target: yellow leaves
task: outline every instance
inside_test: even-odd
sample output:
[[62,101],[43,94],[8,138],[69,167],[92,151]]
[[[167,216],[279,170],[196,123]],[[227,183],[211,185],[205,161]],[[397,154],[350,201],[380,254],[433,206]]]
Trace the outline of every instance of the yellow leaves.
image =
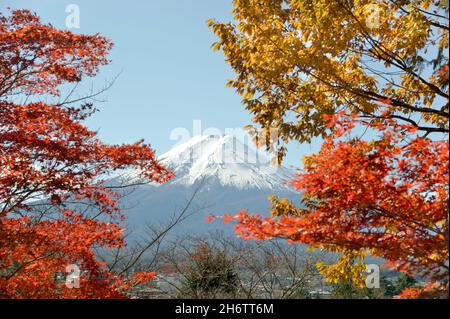
[[305,166],[306,166],[310,165],[314,163],[314,156],[310,156],[306,155],[304,157],[303,155],[302,161]]
[[386,20],[385,12],[385,8],[383,8],[382,4],[378,2],[372,2],[360,5],[355,8],[355,15],[360,22],[360,26],[364,28],[366,32],[373,32],[375,35],[378,31],[377,30],[381,28],[384,24]]
[[439,43],[439,47],[444,49],[448,49],[449,47],[449,34],[447,31],[446,34],[445,32],[441,38],[440,37]]
[[295,204],[291,201],[285,198],[279,199],[277,195],[272,195],[268,198],[272,203],[270,207],[271,211],[271,215],[272,217],[293,216],[302,216],[308,213],[308,211],[306,210],[297,208]]
[[212,18],[211,18],[206,21],[208,22],[206,22],[208,27],[211,28],[215,23],[214,19]]
[[335,264],[328,265],[323,262],[318,262],[316,265],[320,273],[324,276],[326,281],[330,283],[336,283],[351,282],[357,286],[363,286],[365,281],[364,273],[366,269],[366,264],[364,263],[364,259],[366,255],[366,251],[362,250],[358,251],[344,250],[342,255]]
[[220,50],[221,46],[221,43],[219,42],[214,42],[211,46],[211,47],[213,50],[213,51],[217,52],[216,51]]
[[429,259],[435,261],[440,261],[442,258],[442,254],[433,253],[429,255],[428,258]]
[[315,252],[316,248],[316,247],[312,245],[310,246],[306,249],[306,251]]
[[250,91],[248,91],[244,93],[243,96],[244,99],[252,99],[254,96],[254,92]]
[[437,222],[436,223],[437,226],[441,227],[448,224],[448,218],[447,220],[443,219],[444,220],[441,220]]
[[[448,31],[439,30],[434,36],[430,31],[432,20],[416,8],[428,6],[422,2],[416,2],[413,8],[405,5],[400,8],[395,2],[386,0],[357,0],[350,2],[319,0],[308,1],[256,0],[234,1],[233,23],[221,23],[209,20],[208,25],[219,38],[219,42],[213,44],[213,50],[223,50],[229,64],[236,73],[236,79],[228,82],[244,99],[243,104],[252,113],[254,122],[264,128],[277,126],[280,139],[308,142],[314,137],[327,134],[320,114],[329,114],[344,107],[350,111],[360,114],[376,113],[379,106],[372,97],[381,95],[415,106],[434,107],[437,95],[415,72],[421,68],[423,48],[448,47]],[[441,127],[445,126],[447,119],[440,116],[416,112],[423,120]],[[401,114],[412,115],[411,108],[388,105],[384,106]],[[425,80],[437,86],[442,84],[432,75]],[[254,95],[259,96],[255,102]]]

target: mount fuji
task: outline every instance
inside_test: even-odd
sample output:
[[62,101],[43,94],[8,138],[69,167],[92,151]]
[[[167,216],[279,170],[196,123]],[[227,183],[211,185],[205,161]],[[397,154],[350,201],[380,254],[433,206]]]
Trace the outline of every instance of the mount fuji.
[[238,139],[230,135],[218,136],[198,136],[164,154],[160,157],[160,161],[167,167],[171,168],[174,172],[176,177],[172,182],[173,184],[186,185],[193,185],[201,180],[226,186],[233,187],[240,190],[247,189],[273,189],[285,190],[289,188],[285,184],[287,180],[292,176],[292,172],[284,168],[271,166],[267,159],[260,153],[239,141]]
[[[288,182],[295,174],[294,170],[283,167],[273,166],[265,155],[230,135],[196,136],[159,157],[160,162],[175,173],[175,178],[164,184],[149,183],[137,186],[121,199],[120,205],[124,214],[128,217],[128,227],[134,232],[140,232],[145,225],[155,225],[162,224],[169,219],[187,208],[187,214],[192,215],[174,228],[171,235],[194,234],[202,235],[208,232],[220,230],[231,233],[233,228],[220,223],[206,223],[205,218],[209,214],[219,215],[226,213],[232,214],[244,209],[252,213],[267,214],[269,205],[268,196],[274,194],[284,198],[288,198],[298,203],[300,199],[300,194],[290,187]],[[138,172],[132,171],[127,171],[120,177],[134,183],[138,181]]]

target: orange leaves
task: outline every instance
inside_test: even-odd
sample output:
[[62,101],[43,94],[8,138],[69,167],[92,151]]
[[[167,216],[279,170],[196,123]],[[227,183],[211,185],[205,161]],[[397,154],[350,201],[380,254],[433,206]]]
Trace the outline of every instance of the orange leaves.
[[448,64],[444,64],[440,69],[436,71],[436,72],[440,78],[441,78],[448,81],[449,77],[449,66]]
[[154,272],[139,272],[133,274],[133,277],[136,283],[140,284],[142,283],[146,283],[152,280],[156,277],[156,273]]
[[173,177],[173,173],[171,171],[167,170],[160,164],[156,161],[154,152],[149,145],[145,144],[142,140],[138,142],[130,145],[110,146],[105,148],[105,154],[107,154],[115,169],[120,169],[130,165],[130,164],[140,168],[142,176],[151,180],[163,183]]
[[[346,110],[342,110],[332,115],[327,114],[321,115],[325,121],[325,126],[332,131],[334,137],[338,137],[342,136],[347,133],[355,127],[354,123],[352,122],[356,119],[357,115],[353,114],[347,114]],[[328,136],[327,140],[331,140],[332,137]]]
[[[83,76],[92,76],[96,74],[100,66],[108,63],[106,56],[112,45],[110,41],[98,35],[76,35],[70,32],[59,30],[49,25],[42,24],[36,15],[27,10],[17,10],[12,12],[9,17],[2,17],[2,30],[0,40],[1,51],[0,56],[0,82],[11,92],[4,92],[0,87],[0,96],[18,91],[22,93],[39,94],[48,93],[58,95],[57,86],[66,81],[71,82],[80,81]],[[19,74],[12,76],[19,69]],[[15,69],[18,64],[21,68]]]
[[392,99],[388,98],[377,98],[376,101],[382,103],[386,105],[390,105],[392,103]]
[[[355,15],[365,18],[365,12],[347,10],[340,1],[275,1],[276,5],[268,1],[249,0],[234,2],[234,23],[223,23],[211,20],[207,23],[219,38],[220,47],[237,76],[228,82],[243,99],[245,107],[252,113],[254,122],[263,128],[276,128],[280,141],[311,142],[312,138],[320,136],[326,138],[319,153],[305,159],[304,171],[290,183],[301,192],[307,212],[296,218],[282,219],[285,214],[275,207],[274,218],[269,219],[241,214],[235,229],[246,239],[264,239],[273,236],[286,237],[295,242],[315,243],[352,250],[366,249],[375,250],[379,256],[395,263],[401,270],[426,276],[429,280],[439,280],[448,287],[448,266],[441,261],[448,260],[448,220],[449,140],[419,138],[417,132],[448,134],[448,59],[439,53],[429,58],[435,63],[426,64],[421,57],[423,50],[441,52],[448,50],[448,19],[443,18],[442,31],[447,34],[437,43],[429,31],[434,23],[421,12],[412,15],[395,1],[380,1],[387,22],[369,30],[347,22],[354,21]],[[366,46],[367,31],[386,44],[381,54],[377,43]],[[400,53],[411,58],[412,66],[393,63],[392,58]],[[406,31],[408,41],[398,41]],[[438,258],[429,258],[430,252],[436,252]],[[356,114],[351,116],[345,114],[341,108]],[[421,66],[427,68],[417,73]]]
[[[80,292],[75,290],[71,290],[64,285],[64,281],[56,282],[54,278],[56,274],[65,272],[65,266],[76,263],[87,274],[83,279],[84,292],[93,297],[102,297],[105,292],[116,294],[112,289],[108,288],[107,281],[97,282],[89,277],[101,272],[104,278],[114,277],[114,274],[102,271],[102,264],[95,260],[92,248],[98,246],[111,245],[118,246],[122,241],[116,226],[83,218],[78,214],[72,223],[64,220],[44,221],[36,223],[26,218],[16,219],[8,218],[0,220],[0,256],[4,282],[0,286],[0,295],[5,296],[11,296],[22,298],[54,298],[58,296],[56,287],[59,291],[60,296],[69,296]],[[23,267],[14,271],[16,264]],[[17,295],[17,290],[21,292]]]
[[335,114],[323,114],[322,116],[326,123],[326,127],[329,128],[331,128],[337,124],[340,123],[340,119],[346,115],[346,111],[345,110],[341,110]]
[[229,223],[233,220],[233,216],[227,215],[229,214],[224,214],[223,221],[225,223]]
[[[285,238],[292,242],[354,250],[371,250],[403,272],[424,276],[432,282],[439,282],[443,288],[448,286],[448,274],[445,264],[448,259],[448,218],[449,140],[437,141],[417,137],[414,133],[416,128],[406,125],[400,125],[391,120],[380,120],[376,123],[360,123],[380,132],[380,138],[373,141],[352,138],[340,140],[341,130],[349,134],[356,119],[347,117],[342,114],[325,117],[333,121],[334,133],[322,146],[321,150],[305,160],[303,172],[294,177],[292,185],[301,192],[306,209],[299,216],[281,217],[267,218],[249,215],[244,212],[239,213],[233,218],[238,222],[235,227],[238,235],[243,238],[260,240],[275,237]],[[409,296],[421,293],[411,290]]]
[[154,272],[135,272],[129,279],[119,280],[119,285],[116,289],[119,291],[126,291],[131,289],[135,287],[135,286],[148,284],[156,277],[156,273]]
[[[25,104],[15,104],[8,97],[20,94],[58,94],[58,85],[68,82],[78,82],[85,76],[94,76],[100,66],[108,63],[106,56],[112,45],[110,41],[98,35],[78,35],[42,24],[36,15],[26,10],[19,10],[6,17],[0,14],[0,119],[0,204],[0,270],[0,298],[119,298],[125,295],[116,288],[130,283],[127,278],[107,270],[104,263],[97,260],[95,249],[121,248],[124,244],[123,231],[120,224],[123,216],[117,206],[118,194],[102,184],[101,178],[115,170],[130,168],[137,168],[145,180],[163,183],[174,175],[156,160],[154,152],[150,146],[142,141],[129,145],[111,146],[105,144],[81,122],[95,112],[95,107],[90,103],[74,106],[48,104],[41,102]],[[64,281],[55,277],[71,264],[76,264],[82,272],[80,289],[70,289],[65,286]],[[155,273],[137,273],[131,281],[133,285],[146,282],[154,278]],[[31,202],[48,198],[43,216]],[[66,201],[81,204],[72,210],[67,210]],[[31,100],[41,100],[32,96]]]
[[333,127],[335,123],[334,124],[334,119],[333,115],[325,114],[322,115],[322,116],[326,123],[326,127],[328,128],[332,128]]
[[448,290],[445,289],[445,287],[442,287],[435,283],[429,283],[422,288],[408,288],[403,290],[399,295],[393,298],[400,299],[429,299],[444,298],[448,299]]
[[235,219],[236,218],[232,216],[225,213],[223,216],[223,217],[211,215],[207,215],[205,218],[205,220],[209,223],[213,222],[214,221],[219,218],[223,218],[222,219],[224,223],[229,223]]

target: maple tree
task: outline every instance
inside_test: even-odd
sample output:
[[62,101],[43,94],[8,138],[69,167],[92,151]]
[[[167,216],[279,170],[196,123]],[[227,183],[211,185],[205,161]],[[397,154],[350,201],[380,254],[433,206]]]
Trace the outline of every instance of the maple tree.
[[[335,113],[342,109],[369,118],[379,117],[386,106],[390,111],[384,115],[415,126],[421,131],[449,133],[448,72],[449,23],[447,1],[416,0],[402,1],[381,0],[333,1],[324,0],[302,1],[280,0],[233,0],[233,22],[223,23],[212,19],[207,23],[219,39],[212,47],[216,50],[222,50],[228,63],[236,73],[236,77],[229,80],[228,85],[232,87],[242,96],[245,107],[253,116],[253,121],[261,127],[257,130],[249,124],[249,132],[255,135],[256,144],[265,144],[268,150],[277,150],[279,163],[286,152],[285,144],[290,140],[309,143],[313,137],[322,136],[326,131],[326,120],[321,115]],[[271,135],[271,129],[275,129],[275,134]]]
[[[319,152],[304,159],[304,166],[291,183],[301,193],[305,207],[299,208],[288,200],[272,197],[272,216],[250,215],[243,211],[232,217],[238,234],[243,238],[261,240],[276,237],[288,238],[291,243],[303,243],[342,254],[334,265],[318,264],[319,270],[332,282],[345,282],[350,279],[360,286],[363,282],[364,258],[369,254],[384,258],[390,266],[408,274],[425,276],[430,283],[423,288],[409,288],[399,295],[407,298],[448,296],[448,262],[449,236],[448,221],[449,143],[449,93],[448,56],[449,34],[448,3],[444,1],[344,1],[234,0],[234,22],[224,23],[210,20],[209,25],[219,38],[212,48],[224,51],[227,61],[236,73],[236,77],[228,82],[243,98],[243,102],[261,129],[248,126],[257,144],[277,153],[278,164],[287,152],[284,144],[290,141],[309,142],[315,137],[322,137],[324,142]],[[362,132],[370,132],[368,140]]]
[[[155,276],[152,272],[137,273],[130,277],[109,271],[96,257],[96,250],[100,248],[115,248],[124,246],[122,222],[124,218],[117,206],[119,195],[103,183],[103,178],[112,172],[130,167],[137,168],[144,179],[163,183],[171,177],[172,173],[159,164],[151,147],[142,141],[125,145],[106,145],[82,121],[95,112],[95,107],[84,99],[67,100],[53,104],[40,101],[40,97],[52,96],[61,97],[60,86],[66,83],[77,83],[87,76],[96,76],[100,66],[108,63],[107,55],[112,46],[111,41],[99,35],[80,35],[57,29],[50,25],[42,23],[37,15],[27,10],[14,10],[7,16],[0,14],[0,298],[114,298],[125,297],[126,290]],[[66,274],[66,267],[73,264],[80,268],[80,288],[71,290],[57,274]],[[68,203],[79,203],[74,206]]]
[[[412,130],[394,122],[366,124],[382,131],[381,139],[366,141],[348,136],[353,119],[347,126],[346,121],[334,120],[332,124],[340,126],[333,135],[326,139],[320,152],[305,159],[304,171],[298,174],[291,184],[301,192],[306,208],[298,208],[291,202],[284,199],[272,198],[272,218],[265,218],[260,215],[250,215],[243,211],[232,218],[237,221],[236,230],[242,238],[259,240],[282,236],[293,243],[304,243],[343,254],[336,264],[330,266],[319,264],[319,270],[333,282],[341,282],[350,278],[359,284],[363,284],[364,258],[368,253],[385,259],[391,268],[413,275],[419,275],[429,279],[434,284],[439,283],[442,290],[448,289],[449,224],[448,224],[449,141],[434,141],[417,137],[409,139],[406,130]],[[403,145],[398,145],[401,139],[408,139]],[[351,266],[350,272],[342,271]]]

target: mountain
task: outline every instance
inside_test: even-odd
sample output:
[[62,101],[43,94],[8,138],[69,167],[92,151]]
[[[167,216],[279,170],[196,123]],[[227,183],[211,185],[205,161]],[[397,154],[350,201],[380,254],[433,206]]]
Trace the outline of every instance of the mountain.
[[[128,217],[129,228],[140,234],[144,225],[155,225],[162,224],[173,216],[182,211],[195,193],[187,211],[195,214],[174,228],[172,235],[189,234],[201,234],[211,231],[223,230],[232,233],[231,227],[220,222],[212,223],[207,223],[204,217],[210,214],[220,215],[226,212],[230,214],[246,209],[253,213],[267,213],[269,204],[267,197],[272,194],[291,199],[298,202],[301,196],[289,186],[288,181],[295,174],[293,170],[282,167],[276,167],[271,165],[269,160],[261,153],[243,143],[234,136],[227,135],[196,136],[159,157],[159,159],[164,165],[174,171],[175,177],[170,181],[161,185],[153,183],[137,186],[121,200],[120,204],[124,212]],[[129,182],[138,180],[138,173],[134,171],[129,171],[123,174]]]
[[195,137],[183,144],[176,147],[160,157],[160,161],[167,167],[171,168],[174,172],[176,177],[172,182],[173,184],[184,185],[192,185],[201,180],[235,188],[240,190],[245,189],[273,189],[288,190],[285,182],[293,173],[283,168],[276,168],[268,163],[270,162],[260,153],[239,141],[238,139],[230,135],[218,136],[199,136]]

